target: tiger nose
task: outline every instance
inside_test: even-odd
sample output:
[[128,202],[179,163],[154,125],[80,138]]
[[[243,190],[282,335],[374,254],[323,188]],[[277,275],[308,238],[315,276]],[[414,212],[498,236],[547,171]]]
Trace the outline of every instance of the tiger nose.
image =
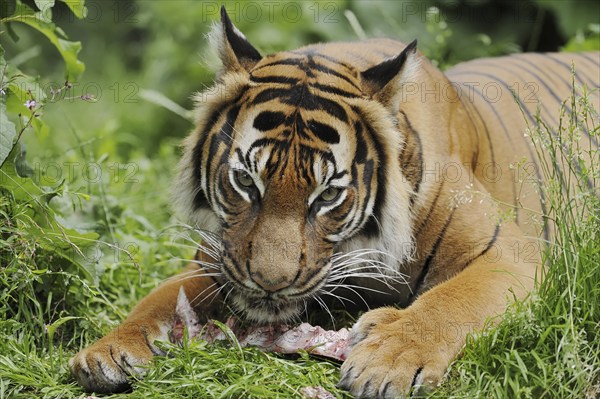
[[266,277],[259,272],[252,272],[250,276],[251,280],[263,289],[265,292],[272,293],[279,291],[291,286],[292,282],[285,278],[281,278],[276,280],[271,279]]

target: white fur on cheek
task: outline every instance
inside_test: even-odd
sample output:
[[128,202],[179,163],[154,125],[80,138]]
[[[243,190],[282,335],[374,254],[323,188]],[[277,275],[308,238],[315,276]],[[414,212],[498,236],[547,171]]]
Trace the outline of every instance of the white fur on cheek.
[[[369,119],[364,122],[370,126],[383,146],[387,149],[387,162],[384,166],[386,183],[385,197],[380,220],[377,220],[380,228],[380,233],[376,237],[355,236],[344,242],[341,249],[346,252],[361,249],[376,249],[389,254],[385,259],[381,259],[389,268],[392,274],[398,271],[401,266],[413,259],[415,247],[412,229],[413,223],[413,215],[409,201],[412,189],[407,179],[402,175],[399,163],[399,151],[404,145],[401,134],[397,131],[393,118],[383,105],[372,101],[366,103],[359,100],[356,105],[363,109],[363,115]],[[367,209],[372,209],[371,204]]]

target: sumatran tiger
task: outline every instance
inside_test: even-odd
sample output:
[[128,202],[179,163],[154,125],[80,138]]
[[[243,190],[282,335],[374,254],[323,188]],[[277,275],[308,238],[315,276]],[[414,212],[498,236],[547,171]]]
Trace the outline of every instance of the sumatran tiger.
[[[370,309],[360,317],[351,332],[353,349],[341,368],[340,386],[360,398],[393,398],[436,386],[470,334],[482,328],[488,319],[503,313],[511,299],[525,298],[533,288],[541,265],[538,243],[551,239],[552,227],[542,221],[546,208],[538,155],[527,133],[540,119],[557,127],[561,102],[571,94],[572,85],[594,89],[598,87],[600,54],[525,54],[462,63],[444,74],[416,51],[416,41],[408,45],[385,39],[312,45],[263,57],[234,26],[223,8],[221,20],[210,35],[223,65],[214,87],[198,97],[196,129],[185,141],[174,197],[179,209],[196,225],[219,239],[216,251],[199,251],[192,266],[195,278],[170,279],[143,299],[118,328],[71,359],[70,368],[77,379],[88,391],[111,392],[126,389],[129,375],[138,374],[159,350],[154,340],[165,340],[172,325],[179,290],[182,286],[201,320],[223,317],[226,306],[254,323],[283,323],[295,320],[313,303],[331,298],[365,303]],[[592,103],[598,108],[598,93],[590,92]],[[595,137],[588,137],[592,146],[598,146]]]

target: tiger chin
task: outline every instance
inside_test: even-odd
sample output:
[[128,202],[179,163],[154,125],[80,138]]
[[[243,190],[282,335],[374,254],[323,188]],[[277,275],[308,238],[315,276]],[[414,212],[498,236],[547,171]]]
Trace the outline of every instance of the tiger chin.
[[[290,322],[328,299],[356,302],[369,309],[352,328],[352,351],[342,366],[339,386],[359,398],[395,398],[436,387],[465,343],[468,334],[480,330],[491,319],[502,313],[511,299],[524,298],[532,291],[540,259],[530,248],[538,234],[550,240],[551,227],[535,224],[526,209],[545,213],[540,176],[518,180],[513,164],[523,159],[538,162],[525,134],[526,120],[537,112],[552,125],[561,106],[554,98],[566,98],[570,94],[571,64],[576,63],[579,83],[596,86],[586,69],[598,67],[598,54],[533,54],[467,62],[443,74],[416,50],[416,41],[407,45],[388,39],[310,45],[297,50],[262,56],[233,25],[223,9],[221,22],[209,35],[223,65],[213,88],[197,97],[196,128],[185,141],[173,199],[186,220],[206,231],[207,247],[200,250],[182,277],[168,280],[143,299],[119,327],[69,360],[74,377],[89,391],[112,392],[127,389],[131,375],[141,375],[154,355],[162,353],[154,341],[167,340],[181,286],[201,320],[224,317],[226,307],[254,323]],[[517,104],[509,89],[514,82],[538,82],[537,102]],[[504,95],[490,102],[485,84],[499,87]],[[512,218],[498,218],[507,206],[515,210]],[[490,164],[500,171],[490,179]]]

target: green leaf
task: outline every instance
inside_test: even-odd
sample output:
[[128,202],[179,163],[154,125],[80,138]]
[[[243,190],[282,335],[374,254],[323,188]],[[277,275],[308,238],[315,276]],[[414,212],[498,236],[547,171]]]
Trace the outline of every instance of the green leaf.
[[66,322],[72,320],[79,319],[82,317],[68,316],[66,317],[62,317],[53,323],[45,325],[51,340],[57,330],[56,329]]
[[14,13],[16,9],[16,0],[3,0],[1,4],[0,5],[0,19],[12,16]]
[[0,104],[0,169],[8,157],[13,147],[13,140],[15,139],[16,135],[15,125],[8,119],[6,108],[6,105],[3,100]]
[[87,13],[87,10],[85,6],[85,0],[60,0],[68,6],[75,16],[79,19],[81,19],[85,17]]
[[97,245],[98,233],[85,231],[81,232],[74,228],[66,227],[58,220],[55,212],[48,204],[51,198],[57,195],[62,195],[63,187],[60,185],[54,189],[37,185],[32,178],[22,177],[18,175],[14,161],[19,157],[21,149],[15,145],[4,165],[0,170],[0,189],[4,189],[18,203],[27,205],[27,216],[36,222],[20,225],[20,229],[38,238],[37,244],[42,248],[68,261],[84,273],[87,278],[93,277],[97,273],[83,249]]
[[[30,91],[33,95],[35,100],[39,103],[43,101],[46,97],[45,94],[35,79],[31,77],[22,75],[17,75],[12,78],[8,86],[8,88],[13,95],[8,96],[6,104],[9,112],[15,115],[21,114],[25,118],[30,118],[31,111],[23,104],[31,97],[29,93]],[[31,125],[34,129],[37,135],[42,139],[48,137],[49,133],[49,128],[40,118],[34,117],[31,122]]]
[[12,160],[15,159],[20,150],[18,146],[14,146],[5,161],[5,163],[1,169],[0,167],[0,188],[6,188],[11,193],[13,198],[18,201],[27,203],[36,201],[46,193],[38,186],[34,183],[32,179],[20,177],[17,172],[14,164]]
[[16,136],[16,131],[15,126],[8,118],[6,103],[6,90],[4,86],[7,76],[3,75],[6,71],[6,62],[4,58],[4,50],[2,46],[0,46],[0,70],[2,74],[0,77],[0,88],[2,91],[0,94],[0,168],[3,166],[13,148],[13,142]]
[[[25,118],[31,115],[31,112],[24,104],[27,100],[32,99],[36,100],[39,105],[46,100],[46,95],[36,78],[24,74],[10,62],[4,69],[4,61],[1,56],[2,50],[0,46],[0,67],[6,74],[3,79],[5,91],[10,91],[11,95],[7,96],[6,103],[8,113],[16,116],[20,114]],[[40,118],[36,117],[30,122],[39,138],[46,138],[49,133],[49,128]],[[38,108],[35,113],[41,113]]]
[[55,4],[55,0],[34,0],[34,1],[36,5],[41,11],[45,11],[47,9],[53,8]]
[[62,30],[58,29],[52,22],[48,20],[48,10],[41,12],[35,12],[30,8],[20,2],[17,2],[17,10],[15,16],[3,19],[2,22],[18,22],[23,23],[37,30],[48,38],[51,43],[55,46],[63,58],[67,69],[66,79],[69,81],[76,81],[85,70],[85,65],[77,59],[78,54],[81,49],[81,43],[69,41],[59,37],[58,35],[65,36]]

